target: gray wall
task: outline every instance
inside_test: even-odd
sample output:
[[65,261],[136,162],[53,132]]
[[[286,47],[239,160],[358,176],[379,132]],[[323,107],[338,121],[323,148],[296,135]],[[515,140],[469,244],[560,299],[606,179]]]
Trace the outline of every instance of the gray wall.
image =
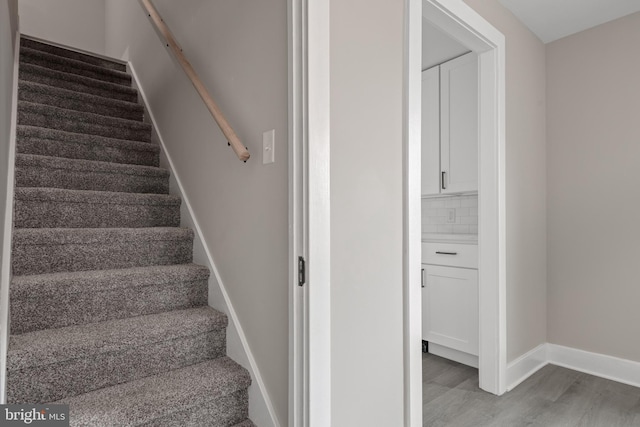
[[58,43],[101,54],[105,53],[105,0],[20,0],[19,4],[21,20],[21,33],[45,39]]
[[507,359],[511,361],[547,340],[546,285],[547,254],[546,229],[546,138],[545,97],[545,45],[510,12],[495,0],[464,0],[489,22],[506,36],[506,188],[507,202],[506,209],[507,305]]
[[371,426],[400,426],[403,421],[403,125],[403,2],[382,0],[332,0],[330,4],[330,56],[331,220],[331,309],[332,427]]
[[[143,86],[177,172],[193,208],[222,279],[248,340],[281,424],[285,426],[288,414],[288,283],[287,39],[287,0],[267,0],[256,2],[193,0],[186,2],[159,0],[153,2],[181,45],[186,55],[253,156],[246,164],[238,160],[186,76],[164,48],[138,2],[129,0],[106,0],[107,55],[131,60]],[[276,129],[276,163],[262,165],[262,131]]]
[[638,340],[640,281],[637,267],[640,254],[640,81],[640,12],[547,44],[548,201],[549,309],[548,338],[552,343],[615,356],[640,362],[640,344]]

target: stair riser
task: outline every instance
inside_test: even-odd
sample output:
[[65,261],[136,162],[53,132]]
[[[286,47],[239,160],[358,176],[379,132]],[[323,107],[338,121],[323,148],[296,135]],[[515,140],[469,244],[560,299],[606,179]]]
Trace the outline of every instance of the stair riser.
[[145,193],[168,194],[169,190],[169,177],[162,177],[131,175],[85,171],[72,171],[64,169],[43,168],[36,166],[16,166],[16,187],[44,187],[85,190],[137,193]]
[[32,367],[16,371],[8,371],[7,380],[7,398],[10,403],[45,403],[77,395],[101,388],[130,381],[198,363],[223,356],[226,352],[225,331],[221,330],[181,338],[110,353],[91,355],[86,355],[63,362],[50,365]]
[[178,227],[180,223],[180,205],[131,205],[52,202],[15,200],[14,209],[14,227],[19,228],[113,228],[166,227]]
[[224,427],[233,426],[245,420],[248,416],[248,391],[244,389],[219,398],[198,406],[175,412],[165,417],[155,419],[153,422],[145,424],[145,426],[180,427],[189,426]]
[[95,135],[119,139],[146,142],[150,142],[151,138],[151,128],[146,128],[141,129],[133,128],[121,127],[114,125],[107,125],[83,122],[76,118],[69,118],[46,115],[18,109],[18,124],[24,125],[34,126],[76,133]]
[[139,108],[133,108],[125,106],[119,107],[109,105],[105,105],[98,102],[90,102],[80,99],[76,99],[33,91],[21,88],[18,93],[20,101],[24,101],[41,104],[48,105],[71,110],[102,115],[112,117],[139,121],[143,121],[143,111]]
[[44,67],[49,69],[63,72],[82,76],[94,79],[126,86],[131,86],[131,76],[120,76],[107,73],[102,73],[97,70],[88,69],[84,67],[76,65],[70,61],[57,57],[55,61],[40,57],[35,55],[22,53],[20,55],[20,63],[27,63]]
[[14,239],[12,260],[13,264],[13,275],[41,274],[68,271],[80,271],[113,269],[137,267],[156,265],[168,265],[192,263],[192,238],[176,240],[138,240],[111,242],[99,244],[84,244],[80,243],[53,245],[40,245],[22,244]]
[[82,54],[74,51],[38,42],[23,38],[21,41],[21,46],[22,46],[52,54],[62,57],[77,60],[102,67],[124,72],[127,65],[107,60],[94,56]]
[[65,294],[61,291],[55,294],[55,304],[51,304],[52,300],[45,297],[17,298],[12,295],[10,299],[11,312],[11,334],[20,334],[39,330],[112,320],[203,306],[207,304],[208,286],[207,279],[187,282],[141,287],[119,288],[98,293],[87,285],[88,291],[84,293]]
[[97,144],[98,145],[69,142],[58,140],[34,138],[35,137],[18,137],[17,144],[17,152],[24,154],[46,155],[46,156],[109,162],[127,164],[150,166],[159,167],[159,152],[133,150]]
[[78,79],[70,79],[65,76],[55,74],[54,72],[48,74],[35,72],[23,67],[19,69],[19,79],[61,88],[74,91],[130,102],[137,102],[137,93],[129,91],[115,91],[111,88],[106,88],[98,84],[99,81],[92,82],[82,81]]

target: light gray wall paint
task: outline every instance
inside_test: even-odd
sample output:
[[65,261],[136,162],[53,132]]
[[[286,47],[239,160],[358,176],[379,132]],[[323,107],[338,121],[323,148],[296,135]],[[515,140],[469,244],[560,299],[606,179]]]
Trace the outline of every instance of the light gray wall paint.
[[511,361],[542,343],[546,342],[547,327],[546,298],[546,262],[546,148],[545,97],[545,45],[510,12],[495,0],[464,0],[489,22],[506,36],[506,191],[507,323],[507,359]]
[[640,12],[559,40],[547,45],[548,201],[548,253],[549,313],[548,336],[552,343],[615,356],[640,362],[640,343],[637,338],[637,328],[640,321],[640,280],[637,266],[640,253],[640,120]]
[[330,4],[330,57],[331,219],[331,381],[332,427],[370,426],[381,427],[403,425],[403,133],[403,3],[383,0],[332,0]]
[[[268,0],[250,3],[203,0],[182,1],[156,0],[155,5],[183,48],[184,52],[253,156],[246,164],[238,160],[201,100],[179,66],[165,49],[138,2],[129,0],[106,0],[107,54],[132,61],[182,183],[254,355],[281,424],[285,426],[288,415],[288,250],[287,73],[287,0]],[[262,131],[276,130],[276,163],[262,165]]]
[[73,47],[101,54],[105,54],[105,0],[19,0],[19,6],[21,21],[21,32],[26,34]]
[[470,51],[467,48],[441,31],[427,20],[423,18],[422,23],[422,71],[462,55]]

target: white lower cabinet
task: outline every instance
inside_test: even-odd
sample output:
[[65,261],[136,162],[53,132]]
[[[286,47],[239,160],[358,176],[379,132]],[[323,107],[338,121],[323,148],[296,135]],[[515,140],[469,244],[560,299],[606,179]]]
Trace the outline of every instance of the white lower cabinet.
[[451,267],[428,265],[423,265],[425,281],[425,286],[423,290],[423,340],[477,356],[478,352],[478,274],[477,270]]
[[[477,358],[479,350],[478,270],[474,268],[461,268],[457,266],[423,264],[422,315],[422,340],[429,342],[429,352],[470,365],[477,367]],[[458,255],[447,255],[455,260],[463,252],[455,250]],[[447,251],[438,251],[449,254],[453,254],[450,247],[446,247]],[[423,250],[423,259],[428,258],[429,253]]]

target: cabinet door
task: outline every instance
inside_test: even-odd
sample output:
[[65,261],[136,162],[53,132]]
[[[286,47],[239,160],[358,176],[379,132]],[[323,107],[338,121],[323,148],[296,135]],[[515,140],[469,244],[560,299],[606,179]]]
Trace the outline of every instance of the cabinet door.
[[422,195],[430,195],[439,194],[440,186],[440,83],[439,66],[434,67],[422,72],[422,143],[421,147],[422,151],[421,159],[422,163],[421,167],[422,172],[421,191]]
[[473,52],[440,65],[441,91],[441,154],[442,188],[441,193],[453,193],[477,191],[478,187],[478,144],[479,140],[478,75],[478,64],[477,55]]
[[423,275],[424,281],[422,308],[423,328],[423,340],[427,341],[477,356],[479,348],[478,311],[478,279],[477,270],[429,265],[422,265],[424,270]]

